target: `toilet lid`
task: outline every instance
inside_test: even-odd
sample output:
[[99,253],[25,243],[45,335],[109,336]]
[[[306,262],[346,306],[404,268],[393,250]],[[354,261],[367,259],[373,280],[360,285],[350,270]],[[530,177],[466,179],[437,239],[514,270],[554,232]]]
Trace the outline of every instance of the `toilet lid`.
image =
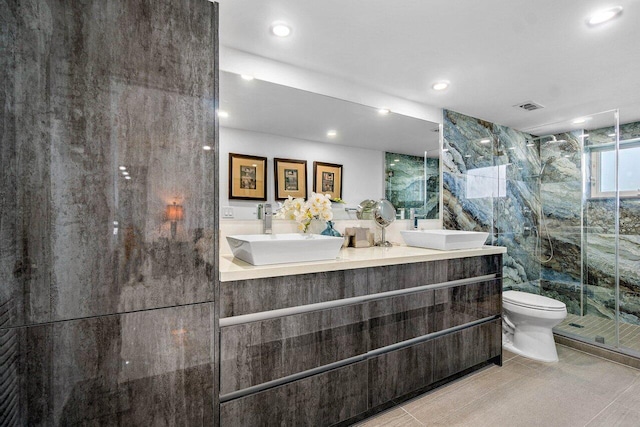
[[503,301],[516,305],[529,308],[553,311],[559,311],[566,310],[566,305],[563,303],[554,299],[540,295],[533,294],[519,291],[505,291],[503,294]]

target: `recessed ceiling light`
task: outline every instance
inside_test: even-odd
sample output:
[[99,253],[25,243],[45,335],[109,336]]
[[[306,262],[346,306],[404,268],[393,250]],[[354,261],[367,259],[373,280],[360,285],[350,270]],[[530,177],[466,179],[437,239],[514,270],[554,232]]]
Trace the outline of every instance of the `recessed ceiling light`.
[[588,137],[589,135],[588,133],[584,133],[580,135],[579,136],[579,137],[584,138]]
[[130,176],[126,176],[124,177],[126,180],[130,180],[132,178]]
[[218,114],[218,117],[223,118],[228,118],[229,116],[228,112],[220,110],[219,110],[217,114]]
[[443,81],[432,84],[432,88],[433,90],[440,91],[447,89],[450,83]]
[[472,156],[468,154],[463,157],[467,158],[470,158]]
[[517,148],[515,147],[511,146],[513,147],[508,147],[509,150],[514,150]]
[[607,134],[607,136],[612,137],[616,136],[616,133],[609,133],[611,134]]
[[331,137],[335,137],[337,135],[337,131],[335,130],[331,130],[327,131],[327,136]]
[[127,169],[126,168],[125,166],[119,166],[119,170],[123,171]]
[[124,172],[123,170],[122,175],[127,176],[129,175],[129,173],[125,171]]
[[400,163],[400,159],[394,159],[394,162],[398,163],[399,161]]
[[480,142],[481,143],[485,144],[490,142],[492,141],[488,138],[483,138],[485,139],[481,139]]
[[532,147],[536,145],[532,142],[526,144],[527,147]]
[[241,74],[241,78],[248,81],[254,80],[254,76],[246,74]]
[[622,6],[617,6],[612,8],[608,9],[601,10],[594,13],[587,19],[587,24],[591,26],[596,26],[606,22],[613,19],[621,14],[623,9]]
[[582,124],[591,119],[592,118],[584,117],[582,118],[578,118],[572,121],[573,124]]
[[286,37],[290,35],[292,31],[291,27],[285,23],[283,22],[278,22],[280,21],[272,23],[272,24],[270,28],[271,33],[276,36],[281,37]]
[[382,115],[386,115],[390,113],[390,110],[386,108],[382,108],[378,110],[378,113]]
[[441,150],[443,151],[441,152],[447,152],[450,150],[446,148]]
[[203,150],[208,151],[212,149],[212,147],[208,145],[204,145],[203,148]]

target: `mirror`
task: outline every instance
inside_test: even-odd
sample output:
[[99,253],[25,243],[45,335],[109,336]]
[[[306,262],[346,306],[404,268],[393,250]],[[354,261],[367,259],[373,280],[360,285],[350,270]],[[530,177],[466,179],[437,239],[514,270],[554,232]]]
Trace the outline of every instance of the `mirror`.
[[[412,158],[420,157],[424,163],[425,151],[430,162],[439,165],[439,124],[387,111],[385,115],[376,108],[256,79],[247,81],[237,74],[220,71],[220,206],[222,219],[256,219],[256,205],[262,201],[229,200],[229,175],[228,164],[229,152],[267,158],[266,198],[270,203],[276,201],[274,158],[302,161],[306,162],[306,187],[309,193],[314,190],[314,162],[340,166],[343,205],[334,205],[335,219],[350,219],[360,200],[386,198],[387,172],[385,157],[387,152]],[[436,202],[435,214],[434,218],[438,218],[439,206]],[[402,208],[402,200],[397,198],[396,203]],[[396,168],[399,174],[403,166],[398,164]]]
[[356,216],[358,220],[370,220],[374,219],[374,209],[376,205],[376,201],[369,199],[360,202],[356,210]]
[[396,210],[391,202],[387,200],[383,199],[377,202],[374,209],[374,219],[377,225],[380,226],[382,231],[381,236],[381,240],[375,245],[379,246],[388,247],[392,246],[392,244],[386,240],[386,227],[390,225],[396,218]]

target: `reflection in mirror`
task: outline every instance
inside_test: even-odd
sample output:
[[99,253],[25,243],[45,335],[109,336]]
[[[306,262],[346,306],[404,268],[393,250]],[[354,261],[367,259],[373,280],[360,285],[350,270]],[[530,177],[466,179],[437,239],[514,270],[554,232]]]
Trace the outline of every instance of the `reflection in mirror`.
[[396,207],[398,219],[410,219],[410,212],[414,212],[414,216],[426,219],[439,219],[439,208],[440,192],[439,188],[440,176],[439,165],[440,161],[438,157],[427,157],[427,152],[422,156],[417,156],[385,152],[385,197]]
[[[227,114],[219,114],[220,132],[220,158],[225,160],[230,152],[253,156],[267,157],[267,201],[276,203],[274,158],[285,158],[307,163],[307,192],[312,191],[314,161],[342,165],[342,198],[347,204],[333,209],[337,219],[355,219],[355,209],[359,202],[366,199],[378,200],[385,197],[385,152],[391,151],[408,156],[422,156],[425,151],[439,153],[438,124],[388,111],[382,114],[380,109],[306,91],[256,79],[249,81],[234,73],[220,71],[220,111]],[[220,167],[220,206],[222,219],[256,219],[256,201],[230,200],[226,191],[228,187],[228,164],[222,160]]]

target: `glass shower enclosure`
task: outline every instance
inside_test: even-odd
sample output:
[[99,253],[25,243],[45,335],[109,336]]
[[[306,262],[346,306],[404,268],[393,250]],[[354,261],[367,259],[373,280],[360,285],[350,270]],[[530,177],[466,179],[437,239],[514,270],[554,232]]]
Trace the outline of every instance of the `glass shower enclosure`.
[[640,122],[619,124],[619,111],[614,110],[582,117],[578,120],[544,126],[551,131],[542,136],[534,138],[540,154],[539,189],[540,209],[537,213],[538,221],[534,230],[538,236],[533,254],[540,262],[540,293],[562,301],[567,305],[568,317],[553,330],[558,334],[640,358]]

